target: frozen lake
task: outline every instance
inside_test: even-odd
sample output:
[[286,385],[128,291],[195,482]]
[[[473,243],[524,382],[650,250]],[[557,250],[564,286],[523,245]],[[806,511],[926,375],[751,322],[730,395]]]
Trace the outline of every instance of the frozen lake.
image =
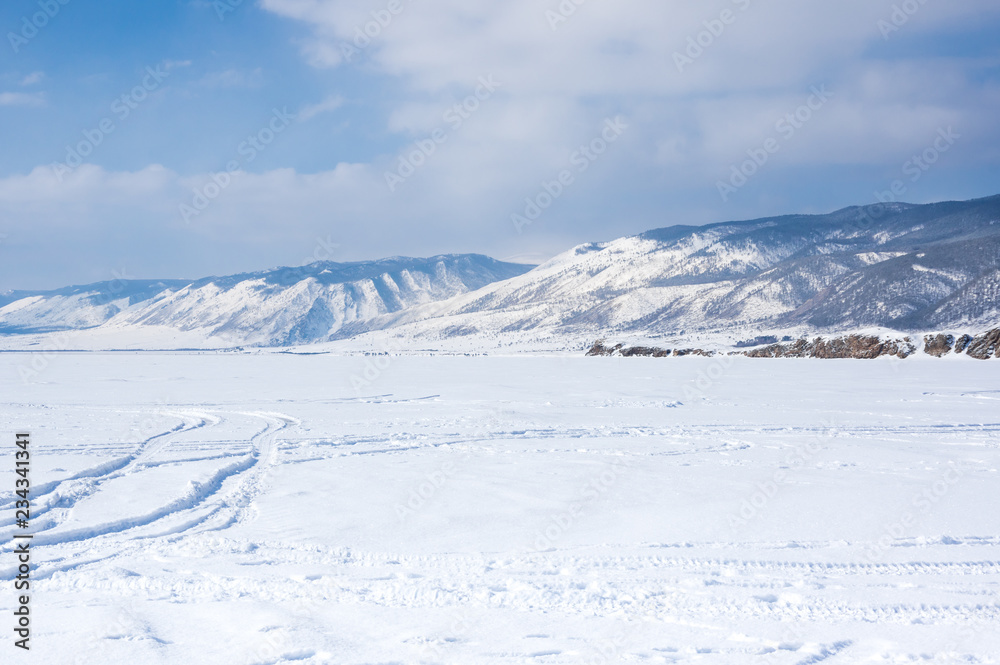
[[864,361],[543,357],[364,357],[210,354],[55,354],[21,381],[31,355],[2,353],[4,462],[0,462],[0,530],[2,537],[0,612],[13,610],[14,431],[32,431],[34,564],[32,654],[14,654],[10,634],[1,649],[3,663],[637,663],[998,662],[1000,631],[1000,365],[961,358]]

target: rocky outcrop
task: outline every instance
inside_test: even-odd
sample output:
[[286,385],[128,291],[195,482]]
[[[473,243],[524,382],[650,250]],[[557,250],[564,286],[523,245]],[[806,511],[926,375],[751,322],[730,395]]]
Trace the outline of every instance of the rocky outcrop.
[[693,355],[708,357],[713,357],[716,352],[699,349],[678,349],[673,351],[673,356],[678,357]]
[[[740,352],[730,352],[730,355],[742,355],[752,358],[797,358],[872,359],[883,357],[907,358],[918,350],[909,336],[898,339],[869,335],[852,334],[845,336],[827,339],[818,336],[814,340],[800,339],[784,343],[777,343]],[[964,334],[958,337],[945,333],[925,335],[923,349],[926,354],[940,358],[950,353],[965,354],[973,358],[983,360],[1000,357],[1000,327],[975,336]],[[654,357],[678,357],[692,355],[711,357],[717,352],[693,348],[672,350],[641,346],[629,347],[619,344],[612,347],[606,345],[604,340],[598,340],[587,353],[588,356]]]
[[891,339],[884,340],[878,336],[850,335],[845,337],[834,338],[829,340],[818,337],[811,341],[802,339],[786,344],[775,344],[765,347],[744,352],[743,355],[754,358],[821,358],[842,359],[846,358],[871,359],[886,356],[905,358],[915,352],[916,348],[908,337],[901,340]]
[[623,357],[643,356],[648,357],[665,357],[670,355],[670,349],[661,349],[650,347],[631,347],[620,350]]
[[[735,344],[735,348],[747,348],[775,344],[779,342],[778,337],[771,335],[767,335],[765,336],[759,336],[749,340],[744,340],[740,341]],[[791,341],[791,338],[786,338],[781,341]]]
[[928,335],[924,337],[924,352],[935,357],[942,357],[951,352],[958,354],[965,354],[975,359],[984,360],[992,358],[1000,358],[1000,327],[983,333],[974,337],[968,334],[964,334],[956,338],[952,335],[946,334]]
[[609,347],[605,345],[603,340],[598,340],[585,355],[590,356],[650,357],[666,357],[671,355],[671,349],[661,349],[653,347],[626,347],[622,344],[618,344],[613,347]]
[[626,347],[622,344],[618,344],[612,347],[606,346],[603,340],[598,340],[585,355],[590,356],[648,357],[667,357],[671,356],[678,357],[692,355],[711,357],[716,354],[712,351],[708,351],[701,349],[677,349],[673,350],[642,346]]
[[597,340],[586,354],[588,356],[606,356],[619,355],[624,345],[620,344],[613,347],[609,347],[605,345],[603,340]]
[[950,352],[955,344],[955,336],[946,334],[939,334],[935,335],[928,335],[924,337],[924,352],[935,357],[941,357]]
[[986,360],[992,357],[1000,358],[1000,328],[991,330],[972,339],[968,346],[966,353],[971,357],[982,360]]

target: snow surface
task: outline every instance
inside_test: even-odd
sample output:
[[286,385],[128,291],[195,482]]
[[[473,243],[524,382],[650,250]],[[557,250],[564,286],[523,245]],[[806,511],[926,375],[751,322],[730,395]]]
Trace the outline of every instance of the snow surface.
[[[428,357],[125,352],[53,354],[24,382],[19,377],[31,354],[0,353],[4,401],[0,431],[33,430],[36,539],[32,653],[15,653],[10,633],[0,648],[0,663],[76,663],[472,663],[996,663],[1000,658],[1000,378],[993,363],[926,361],[753,360],[742,358]],[[12,611],[13,454],[0,464],[0,613]]]

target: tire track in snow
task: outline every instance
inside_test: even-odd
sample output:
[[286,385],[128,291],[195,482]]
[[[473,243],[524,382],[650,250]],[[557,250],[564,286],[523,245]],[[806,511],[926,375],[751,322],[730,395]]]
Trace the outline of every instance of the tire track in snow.
[[238,483],[223,500],[223,505],[218,515],[212,517],[212,523],[197,531],[218,531],[250,520],[253,503],[266,489],[266,475],[278,462],[278,451],[277,436],[280,431],[293,424],[300,424],[295,419],[283,414],[266,412],[254,412],[245,414],[263,419],[268,425],[253,438],[253,463],[240,478]]
[[[96,479],[122,469],[136,460],[147,447],[155,440],[172,436],[195,428],[190,420],[182,417],[182,422],[168,431],[157,433],[140,442],[136,450],[129,454],[94,466],[62,479],[38,484],[32,487],[32,496],[37,499],[51,493],[64,483],[84,479]],[[6,491],[0,497],[0,509],[11,506],[16,498],[12,492]]]
[[[290,598],[308,598],[311,602],[413,609],[468,606],[474,604],[494,610],[554,613],[570,616],[631,616],[668,621],[681,617],[702,622],[716,620],[734,621],[761,620],[782,624],[790,621],[823,624],[839,623],[916,624],[951,625],[1000,621],[1000,605],[993,603],[969,603],[880,600],[853,601],[819,592],[786,600],[740,588],[680,587],[673,577],[653,578],[624,569],[621,576],[601,578],[599,582],[583,576],[545,574],[536,569],[519,570],[504,566],[494,568],[477,557],[424,555],[422,565],[360,553],[329,563],[322,578],[282,579],[280,585],[272,584],[273,578],[267,574],[285,553],[279,546],[253,549],[253,561],[265,555],[271,563],[256,580],[240,574],[181,580],[173,576],[123,577],[107,569],[98,577],[80,575],[54,582],[62,590],[92,590],[119,594],[152,593],[195,602],[209,590],[215,599],[243,599],[249,591],[261,602],[275,602]],[[785,589],[789,580],[774,571],[767,577],[773,587]],[[218,555],[207,545],[202,556]],[[861,585],[856,596],[863,597],[865,585]]]
[[35,546],[51,545],[91,539],[112,533],[119,533],[155,522],[163,518],[197,506],[221,489],[223,482],[230,477],[240,473],[253,466],[254,461],[251,456],[229,465],[219,470],[205,482],[190,481],[186,494],[164,506],[142,515],[129,517],[89,527],[84,527],[59,533],[42,533],[35,536],[33,542]]
[[[57,513],[54,521],[42,522],[42,528],[35,531],[36,535],[60,526],[60,517],[65,517],[77,503],[96,494],[103,483],[142,468],[145,462],[150,460],[165,449],[173,439],[184,433],[205,427],[210,422],[214,426],[220,423],[220,419],[180,412],[169,412],[183,421],[168,431],[158,433],[142,441],[134,452],[129,455],[105,462],[60,480],[43,483],[32,488],[32,504],[37,507],[32,510],[32,520],[37,527],[39,520],[50,514]],[[13,526],[15,521],[11,515],[0,519],[0,528]],[[11,535],[0,532],[0,541]],[[14,504],[0,504],[0,510]]]
[[[215,528],[224,528],[240,520],[252,502],[263,490],[264,477],[269,467],[277,463],[276,433],[294,421],[286,416],[273,416],[254,413],[249,415],[262,418],[267,422],[266,427],[251,439],[254,450],[251,454],[218,470],[207,480],[200,482],[190,481],[187,493],[167,504],[147,513],[90,527],[84,527],[59,534],[36,535],[34,543],[40,546],[75,542],[126,531],[172,517],[183,519],[181,523],[155,534],[139,537],[145,540],[182,534],[203,523],[213,516],[222,515],[222,525]],[[186,519],[184,514],[202,506],[222,490],[226,482],[237,477],[240,482],[224,497],[220,497],[216,505],[205,514]],[[162,445],[144,458],[150,458],[162,450]],[[135,469],[143,468],[141,458]]]
[[[221,516],[219,523],[209,530],[222,529],[246,518],[246,512],[254,500],[263,490],[264,477],[269,467],[277,463],[277,432],[297,421],[281,414],[240,413],[262,419],[268,424],[251,439],[253,453],[218,470],[207,480],[200,482],[191,481],[185,495],[144,514],[53,534],[50,529],[36,533],[33,543],[37,548],[64,545],[88,546],[81,552],[74,552],[42,568],[35,577],[42,579],[60,570],[71,570],[81,565],[112,560],[129,552],[133,557],[136,547],[122,547],[123,543],[117,543],[109,556],[94,558],[89,546],[91,540],[136,529],[172,517],[184,520],[156,534],[127,538],[128,542],[147,542],[188,532],[214,516]],[[141,471],[147,462],[165,449],[170,441],[162,441],[156,446],[145,445],[124,464],[115,464],[77,501],[95,494],[104,481]],[[220,492],[228,480],[239,477],[246,474],[232,491],[204,514],[185,518],[185,514],[194,511]],[[196,425],[178,428],[151,438],[155,439],[203,427],[208,421],[203,419]],[[0,579],[11,579],[16,570],[0,571]],[[219,424],[223,419],[215,418],[213,424]]]

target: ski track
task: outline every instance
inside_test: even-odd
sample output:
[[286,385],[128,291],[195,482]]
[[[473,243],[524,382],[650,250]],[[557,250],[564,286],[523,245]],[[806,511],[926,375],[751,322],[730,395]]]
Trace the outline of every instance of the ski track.
[[[308,473],[307,463],[357,465],[414,462],[423,452],[438,459],[515,452],[544,466],[543,454],[591,461],[627,457],[632,467],[642,463],[688,466],[676,457],[721,460],[774,447],[773,460],[806,439],[906,450],[932,440],[936,450],[961,445],[991,462],[1000,443],[1000,423],[978,423],[894,422],[885,425],[751,424],[635,424],[627,417],[586,425],[586,418],[552,426],[546,414],[517,419],[478,410],[435,418],[424,412],[442,397],[427,390],[410,399],[387,394],[355,398],[296,401],[334,410],[368,404],[368,415],[389,407],[401,410],[385,419],[392,427],[373,428],[355,411],[347,425],[314,424],[280,412],[282,400],[249,404],[174,405],[160,412],[178,421],[124,452],[116,442],[97,442],[86,450],[115,457],[32,489],[37,567],[32,576],[48,597],[128,599],[184,605],[259,603],[298,620],[320,636],[333,630],[320,611],[300,612],[300,608],[343,608],[362,617],[413,617],[457,611],[471,616],[469,634],[449,637],[445,621],[437,633],[407,638],[433,646],[430,657],[358,657],[350,663],[468,662],[515,663],[667,662],[811,664],[870,661],[996,663],[972,638],[950,651],[909,652],[902,646],[873,657],[872,639],[858,638],[869,627],[909,631],[969,628],[1000,635],[1000,535],[973,531],[927,537],[895,536],[876,560],[865,557],[871,541],[788,539],[734,542],[721,533],[711,539],[574,545],[561,541],[539,552],[526,548],[536,526],[506,552],[418,552],[300,542],[277,537],[249,538],[277,471]],[[67,528],[74,509],[86,500],[106,500],[110,481],[190,464],[198,466],[200,479],[141,514]],[[612,657],[590,654],[552,627],[602,621],[624,625],[630,637]],[[231,662],[258,664],[340,662],[309,644],[280,647],[274,656],[239,657]],[[487,643],[496,616],[537,625],[507,643]],[[10,509],[0,511],[0,539],[8,544],[14,531]],[[668,629],[692,636],[689,644],[648,639]],[[751,479],[772,473],[770,457],[752,460]],[[168,648],[154,623],[144,623],[143,640]],[[938,459],[921,452],[911,469],[925,470]],[[14,495],[0,493],[0,509],[12,508]],[[17,569],[4,565],[0,578],[9,583]],[[393,501],[372,488],[371,501]],[[600,400],[583,405],[597,412],[607,403]],[[71,445],[49,451],[79,455]],[[630,403],[613,404],[627,414]]]
[[[116,533],[116,554],[100,559],[79,550],[38,572],[50,593],[96,592],[126,597],[167,597],[181,603],[196,603],[208,596],[219,602],[236,602],[248,596],[279,607],[291,601],[304,606],[350,606],[387,610],[433,611],[445,607],[464,608],[468,612],[554,615],[582,619],[599,616],[636,617],[673,624],[699,626],[704,634],[724,633],[726,625],[824,625],[849,627],[859,625],[946,627],[976,625],[1000,626],[1000,605],[991,591],[1000,583],[1000,559],[883,561],[830,561],[830,550],[862,552],[863,546],[837,541],[755,543],[741,548],[739,557],[729,542],[650,543],[640,546],[637,554],[611,556],[586,553],[601,547],[566,549],[508,555],[419,555],[227,539],[228,528],[254,520],[254,501],[266,491],[269,470],[282,462],[278,435],[296,420],[274,413],[244,412],[225,415],[261,419],[266,425],[251,440],[252,452],[199,485],[194,492],[140,519],[112,524],[37,544],[69,546]],[[384,438],[364,436],[286,442],[322,456],[395,454],[410,450],[511,439],[582,438],[582,430],[553,428],[506,431],[478,438],[446,433],[431,440],[413,434],[414,446],[383,447]],[[772,632],[746,637],[754,646],[743,649],[719,644],[696,651],[703,657],[754,659],[787,653],[789,665],[849,662],[856,642],[847,638],[830,642],[773,642]],[[207,560],[232,558],[249,573],[234,575],[206,572],[193,576],[118,575],[111,561],[168,557],[184,550]],[[493,655],[500,661],[550,663],[579,662],[559,648]],[[1000,536],[969,535],[928,543],[936,547],[985,548],[1000,553]],[[124,467],[108,468],[105,475],[136,472],[151,467],[168,442],[161,441]],[[647,436],[683,436],[682,431],[650,428],[607,428],[600,438]],[[318,662],[315,651],[304,648],[261,663]],[[273,582],[268,570],[317,569],[323,573]],[[155,535],[127,536],[136,526],[164,524]],[[671,453],[725,451],[727,445],[699,445]],[[910,589],[910,602],[888,602],[893,590]],[[675,552],[720,552],[720,556],[663,556]],[[918,544],[899,538],[890,548],[901,552]],[[967,588],[970,577],[984,591],[980,597],[969,596]],[[782,552],[791,552],[811,560],[784,559]],[[882,437],[893,428],[866,428]],[[827,595],[827,587],[842,587],[839,594]],[[939,601],[942,591],[956,602]],[[358,446],[369,450],[344,452]]]
[[[53,533],[72,511],[73,506],[85,499],[98,495],[107,481],[167,463],[176,463],[184,460],[156,461],[177,436],[209,426],[219,426],[225,418],[180,412],[176,414],[183,422],[170,430],[156,434],[143,441],[131,455],[86,469],[63,480],[46,483],[34,492],[36,505],[42,506],[32,512],[33,525],[44,524],[42,529],[35,527],[32,545],[37,548],[65,545],[76,546],[76,551],[57,559],[54,565],[41,567],[35,575],[36,579],[47,579],[53,573],[122,557],[120,538],[128,540],[131,531],[168,519],[181,522],[156,534],[153,538],[176,536],[203,524],[211,518],[216,520],[207,530],[220,530],[251,519],[252,501],[263,492],[267,469],[277,463],[278,448],[276,438],[280,430],[297,421],[281,414],[249,413],[234,414],[265,421],[266,426],[251,439],[251,453],[217,471],[204,482],[191,482],[189,491],[182,496],[148,513],[85,527]],[[112,554],[96,558],[89,554],[93,540],[110,535],[117,541]],[[218,495],[232,478],[237,482],[206,514],[191,518],[186,515]],[[17,567],[0,570],[0,579],[12,580]],[[0,533],[0,541],[10,543],[15,530]],[[15,522],[11,517],[0,526],[11,526]],[[55,512],[60,513],[51,519],[44,517]],[[235,455],[224,455],[213,458],[227,458]],[[128,548],[130,554],[135,554],[135,548]]]
[[[205,597],[233,603],[249,595],[265,603],[288,608],[340,606],[392,610],[432,611],[447,607],[462,608],[467,614],[490,613],[538,614],[580,619],[591,617],[636,617],[668,624],[699,625],[703,634],[724,633],[726,625],[765,625],[780,633],[781,626],[830,625],[848,631],[859,625],[944,627],[974,625],[1000,626],[1000,604],[992,601],[951,603],[928,601],[963,575],[985,576],[995,585],[1000,574],[996,562],[918,562],[896,565],[868,565],[655,557],[586,556],[566,550],[518,556],[450,555],[411,556],[274,542],[249,543],[206,534],[181,541],[152,543],[147,555],[165,557],[185,549],[207,558],[233,557],[246,568],[238,576],[208,572],[182,577],[121,575],[106,569],[87,576],[54,575],[47,585],[52,592],[97,592],[127,596],[171,597],[176,602],[196,602]],[[741,651],[716,647],[705,653],[750,655],[780,651],[800,654],[800,663],[819,663],[849,651],[854,641],[845,639],[825,644],[785,643],[761,650]],[[913,602],[888,602],[884,590],[889,583],[897,587],[915,585]],[[852,601],[824,596],[824,585],[835,580],[848,583]],[[322,574],[283,577],[277,585],[269,570],[323,570]],[[517,658],[560,654],[557,650],[510,654],[510,662],[523,662]],[[769,638],[763,634],[752,641],[765,645]],[[859,577],[857,567],[868,569]]]
[[[145,462],[152,459],[166,448],[174,437],[180,434],[204,427],[209,421],[186,414],[177,414],[182,422],[170,430],[153,435],[142,442],[131,455],[103,463],[75,474],[65,479],[41,484],[32,489],[33,503],[42,507],[32,511],[32,519],[37,520],[45,515],[58,509],[64,516],[77,502],[98,492],[101,485],[109,480],[141,470]],[[0,528],[14,525],[14,519],[10,517],[0,520]],[[52,528],[61,521],[58,515],[42,532]],[[0,541],[9,539],[14,532],[8,533],[0,532]],[[12,496],[6,504],[0,507],[9,507],[16,497]]]
[[[249,596],[268,604],[311,607],[344,606],[431,611],[445,607],[462,608],[466,612],[537,614],[573,617],[615,616],[704,625],[710,634],[726,625],[838,625],[849,631],[851,625],[942,626],[990,625],[1000,628],[1000,606],[992,596],[953,603],[934,601],[939,592],[973,577],[979,585],[995,586],[1000,580],[1000,560],[876,563],[758,559],[643,556],[595,556],[567,550],[498,557],[462,555],[411,555],[357,551],[345,548],[299,547],[283,542],[246,542],[226,539],[224,531],[180,532],[173,537],[131,541],[113,559],[169,557],[182,553],[208,559],[232,558],[246,569],[238,575],[207,573],[183,576],[118,575],[118,569],[94,558],[56,566],[43,575],[48,593],[96,592],[123,597],[166,597],[180,603],[197,603],[207,596],[218,602],[237,602]],[[798,662],[815,664],[849,649],[851,639],[829,644],[785,645],[784,652],[806,654]],[[888,602],[877,595],[883,590],[914,587],[912,602]],[[824,597],[824,588],[830,583],[846,584],[853,601]],[[322,570],[319,574],[274,580],[269,570]],[[686,549],[733,549],[728,543],[677,544]],[[247,479],[234,494],[245,498],[253,493],[256,480]],[[715,646],[714,653],[746,657],[762,651],[739,652]],[[806,549],[821,559],[829,544],[813,544]],[[766,643],[768,632],[754,639]],[[526,655],[510,655],[513,663]]]

